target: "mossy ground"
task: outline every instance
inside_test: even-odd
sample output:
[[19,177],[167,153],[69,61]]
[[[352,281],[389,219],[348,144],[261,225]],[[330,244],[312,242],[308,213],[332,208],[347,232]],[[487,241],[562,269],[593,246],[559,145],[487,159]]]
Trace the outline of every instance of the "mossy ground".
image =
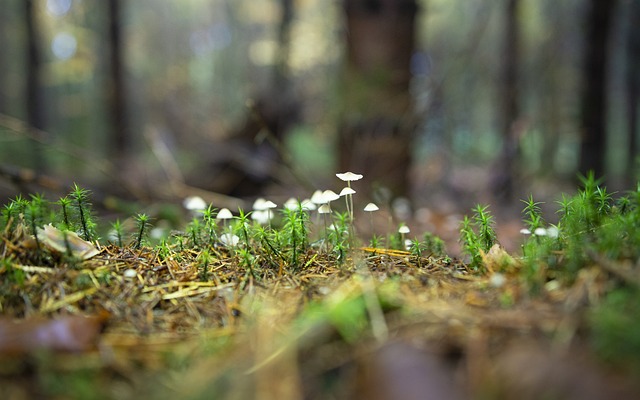
[[[476,251],[469,264],[414,244],[411,250],[363,247],[348,242],[349,229],[309,244],[304,216],[284,218],[281,227],[250,227],[241,214],[232,225],[207,225],[207,215],[181,233],[181,240],[145,246],[140,221],[130,244],[97,245],[98,255],[85,259],[73,251],[55,251],[35,240],[30,230],[48,220],[35,205],[43,199],[22,200],[23,210],[7,212],[3,231],[0,300],[2,307],[0,393],[1,398],[264,398],[410,398],[411,392],[435,394],[437,398],[585,398],[632,398],[638,394],[639,354],[637,339],[640,335],[636,318],[638,262],[632,219],[606,206],[599,217],[587,215],[593,227],[604,222],[605,231],[581,229],[566,222],[571,237],[533,237],[524,244],[529,257],[513,257],[490,241],[469,250]],[[466,226],[469,242],[491,236],[486,212],[481,208]],[[237,233],[242,244],[219,245],[224,229]],[[609,224],[622,219],[621,247],[609,243],[616,230]],[[580,258],[572,238],[581,235],[585,257]],[[528,220],[540,225],[530,198]],[[614,201],[600,191],[600,205]],[[78,227],[77,231],[88,235],[92,226]],[[621,254],[605,253],[606,248],[621,249]],[[75,223],[57,216],[58,225]],[[627,212],[637,212],[633,202]]]

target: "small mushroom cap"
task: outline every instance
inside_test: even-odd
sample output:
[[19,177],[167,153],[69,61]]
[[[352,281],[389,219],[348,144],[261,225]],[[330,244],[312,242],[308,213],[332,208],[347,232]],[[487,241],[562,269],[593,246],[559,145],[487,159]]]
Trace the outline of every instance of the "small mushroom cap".
[[267,207],[265,207],[266,200],[263,198],[257,198],[254,202],[252,206],[253,210],[263,210]]
[[269,210],[255,210],[255,211],[251,213],[251,219],[262,225],[269,223],[273,216],[273,213]]
[[298,200],[292,197],[291,196],[284,204],[284,208],[292,211],[298,209],[298,204],[299,204]]
[[229,233],[226,233],[220,236],[220,240],[224,245],[229,246],[236,246],[239,242],[240,239],[237,235]]
[[323,192],[320,190],[316,190],[313,194],[311,198],[311,202],[318,205],[322,204],[325,202],[323,198]]
[[308,199],[304,199],[303,201],[302,199],[301,205],[304,210],[314,210],[317,208],[315,203],[312,200]]
[[547,234],[547,230],[544,228],[536,228],[534,232],[535,235],[540,236],[546,236]]
[[328,204],[322,204],[318,209],[318,213],[323,214],[330,213],[331,211],[330,206],[329,208]]
[[373,203],[369,203],[364,207],[364,211],[369,212],[378,211],[379,209],[379,207],[375,204]]
[[206,210],[207,206],[206,202],[199,196],[189,196],[184,199],[183,204],[184,208],[188,210],[193,211]]
[[408,226],[404,225],[403,225],[399,227],[398,232],[401,233],[410,233],[410,228]]
[[218,219],[231,219],[233,216],[229,209],[227,208],[222,208],[218,213],[216,217]]
[[277,204],[269,200],[266,200],[264,204],[265,209],[269,209],[276,208],[277,206]]
[[339,196],[343,196],[351,194],[355,194],[356,192],[355,190],[349,187],[346,187],[342,189],[339,195]]
[[340,196],[333,191],[329,189],[327,190],[326,190],[322,193],[323,203],[327,203],[336,200],[340,198]]
[[359,180],[363,178],[363,175],[354,173],[349,171],[350,172],[341,173],[337,173],[336,176],[343,181],[355,181]]

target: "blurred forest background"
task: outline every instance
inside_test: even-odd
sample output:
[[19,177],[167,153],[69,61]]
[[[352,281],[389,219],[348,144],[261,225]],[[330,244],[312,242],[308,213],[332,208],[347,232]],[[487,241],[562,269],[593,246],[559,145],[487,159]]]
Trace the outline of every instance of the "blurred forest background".
[[537,184],[575,183],[576,173],[592,170],[614,187],[631,184],[638,176],[638,122],[640,87],[640,0],[77,0],[3,0],[0,12],[0,187],[3,197],[42,186],[73,182],[140,199],[173,198],[206,191],[222,206],[234,199],[269,194],[308,196],[315,189],[335,186],[335,172],[350,170],[364,174],[366,183],[358,186],[376,198],[408,195],[416,204],[522,198]]

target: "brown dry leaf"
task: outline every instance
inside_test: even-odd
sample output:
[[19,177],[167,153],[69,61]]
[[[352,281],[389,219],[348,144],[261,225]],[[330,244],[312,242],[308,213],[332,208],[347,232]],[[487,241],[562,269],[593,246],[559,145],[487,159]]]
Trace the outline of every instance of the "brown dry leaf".
[[517,266],[517,261],[510,255],[498,244],[494,244],[486,254],[481,249],[481,256],[484,264],[488,271],[493,272],[512,272]]
[[55,319],[46,319],[36,318],[19,321],[4,318],[0,318],[0,353],[19,354],[42,348],[59,351],[81,351],[88,350],[94,347],[106,319],[106,315],[89,317],[77,316],[68,316]]
[[80,238],[75,232],[67,231],[62,231],[56,228],[52,224],[44,225],[44,229],[37,228],[37,237],[45,246],[54,251],[60,253],[67,253],[69,250],[74,256],[84,260],[91,258],[100,253],[100,251],[91,243]]

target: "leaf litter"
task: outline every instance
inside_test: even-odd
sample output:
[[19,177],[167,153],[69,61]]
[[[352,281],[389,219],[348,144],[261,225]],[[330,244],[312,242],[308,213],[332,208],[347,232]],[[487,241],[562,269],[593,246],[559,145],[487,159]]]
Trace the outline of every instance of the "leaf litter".
[[[82,376],[93,384],[92,390],[107,398],[133,398],[142,393],[153,398],[199,398],[209,395],[219,398],[398,398],[416,398],[427,393],[442,399],[473,398],[538,398],[548,394],[564,398],[633,398],[637,389],[602,367],[584,352],[585,306],[608,285],[604,270],[595,267],[584,270],[570,287],[550,287],[538,297],[530,295],[515,272],[518,262],[496,247],[482,257],[489,270],[479,273],[458,260],[445,257],[416,256],[406,251],[365,247],[351,250],[341,262],[329,253],[309,251],[303,269],[294,273],[285,268],[263,268],[250,274],[227,249],[213,249],[209,280],[201,281],[197,250],[184,250],[164,259],[150,248],[103,246],[68,257],[58,247],[55,265],[48,267],[29,265],[25,252],[33,249],[23,239],[5,240],[5,258],[0,274],[21,274],[21,280],[4,279],[1,299],[0,350],[3,366],[0,376],[0,395],[34,395],[44,392],[54,397],[66,391],[39,379],[34,387],[24,373],[30,365],[37,364],[41,375],[67,382]],[[576,380],[590,376],[587,394]]]

